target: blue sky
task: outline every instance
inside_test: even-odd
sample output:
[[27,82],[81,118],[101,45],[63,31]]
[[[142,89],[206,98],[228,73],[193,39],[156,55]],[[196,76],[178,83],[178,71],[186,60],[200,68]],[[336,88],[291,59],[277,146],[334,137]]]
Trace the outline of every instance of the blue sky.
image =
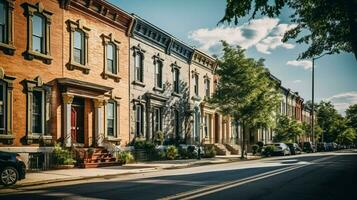
[[[244,46],[247,50],[247,56],[254,58],[264,58],[266,65],[273,74],[282,80],[282,84],[286,87],[298,92],[306,100],[311,99],[311,61],[295,61],[300,53],[306,49],[306,45],[300,45],[290,41],[286,44],[281,43],[280,39],[284,31],[294,26],[288,19],[289,14],[289,10],[285,9],[283,13],[279,18],[273,19],[259,17],[255,20],[248,23],[247,18],[243,18],[237,26],[217,25],[218,22],[224,14],[226,0],[108,0],[112,3],[125,10],[130,13],[135,13],[190,45],[201,49],[211,54],[219,54],[219,46],[216,42],[222,39],[229,41],[230,44]],[[343,53],[343,54],[325,56],[315,62],[315,95],[316,101],[323,100],[329,100],[333,102],[338,110],[342,113],[348,105],[357,103],[357,62],[352,54]]]

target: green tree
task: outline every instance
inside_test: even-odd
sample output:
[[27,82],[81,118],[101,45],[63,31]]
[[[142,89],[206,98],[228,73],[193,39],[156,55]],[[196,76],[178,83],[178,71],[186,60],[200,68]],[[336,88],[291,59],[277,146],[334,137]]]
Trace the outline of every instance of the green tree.
[[350,105],[348,109],[346,111],[346,118],[348,122],[347,122],[349,126],[349,127],[354,128],[357,133],[357,104],[353,104],[355,105]]
[[343,119],[341,115],[336,110],[331,102],[327,102],[321,101],[318,106],[317,109],[316,115],[317,121],[322,130],[322,133],[321,138],[322,136],[324,142],[333,142],[336,140],[337,134],[340,130],[344,130],[343,128],[343,124],[341,120]]
[[348,145],[352,144],[353,142],[356,138],[356,133],[355,129],[351,128],[346,128],[345,130],[338,134],[336,140],[339,144]]
[[297,142],[297,138],[303,134],[304,133],[303,129],[302,124],[299,124],[296,120],[288,118],[287,116],[283,115],[281,116],[279,116],[278,119],[277,125],[275,129],[275,133],[274,140],[276,142]]
[[277,0],[273,1],[263,0],[227,0],[225,15],[219,22],[233,22],[237,24],[239,18],[249,15],[253,18],[260,15],[271,17],[276,17],[280,15],[283,8],[288,7],[292,10],[293,14],[289,16],[291,22],[298,25],[285,33],[283,40],[284,43],[290,39],[297,39],[296,43],[305,43],[310,45],[308,49],[299,56],[299,58],[311,58],[322,54],[324,51],[334,53],[340,53],[341,51],[354,53],[356,60],[357,58],[357,0],[349,0],[345,1],[341,0]]
[[223,114],[231,116],[237,125],[240,120],[243,129],[242,148],[242,158],[244,158],[246,139],[246,130],[258,127],[268,127],[273,125],[275,120],[273,111],[277,110],[280,102],[276,83],[270,79],[269,74],[264,67],[263,60],[253,60],[255,59],[245,57],[245,50],[239,47],[231,47],[226,42],[222,42],[223,46],[223,55],[218,61],[219,66],[216,71],[216,74],[219,78],[217,89],[209,101],[211,104],[216,106]]

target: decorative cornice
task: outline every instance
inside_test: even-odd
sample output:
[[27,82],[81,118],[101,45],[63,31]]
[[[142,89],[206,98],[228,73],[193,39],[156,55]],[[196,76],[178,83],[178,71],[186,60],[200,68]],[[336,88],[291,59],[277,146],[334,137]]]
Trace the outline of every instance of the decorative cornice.
[[70,9],[72,8],[78,10],[79,12],[83,12],[87,14],[95,17],[103,21],[108,23],[109,25],[117,27],[123,30],[129,36],[129,30],[132,24],[133,19],[132,16],[116,6],[106,1],[100,0],[61,0],[60,4],[63,9]]
[[197,49],[194,49],[193,55],[192,58],[192,62],[200,65],[212,71],[216,68],[217,64],[217,63],[216,59]]
[[168,51],[182,58],[188,62],[190,64],[194,49],[190,47],[182,42],[177,40],[173,40],[173,42]]
[[133,29],[132,34],[134,38],[139,37],[157,45],[162,48],[166,50],[168,49],[171,40],[170,35],[161,30],[148,22],[135,16],[135,21],[133,25]]

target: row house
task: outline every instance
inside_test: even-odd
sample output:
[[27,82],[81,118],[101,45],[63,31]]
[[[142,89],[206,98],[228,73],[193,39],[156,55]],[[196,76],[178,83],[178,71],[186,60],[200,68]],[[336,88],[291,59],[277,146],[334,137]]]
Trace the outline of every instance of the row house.
[[188,112],[189,108],[187,104],[189,96],[189,65],[194,50],[193,49],[152,24],[135,15],[135,20],[132,30],[132,36],[130,39],[130,91],[130,138],[144,138],[151,140],[160,132],[165,135],[165,140],[175,139],[179,140],[183,140],[187,138],[189,125]]
[[51,151],[54,143],[60,141],[67,147],[83,147],[113,145],[126,145],[129,141],[129,116],[127,111],[129,104],[129,29],[132,23],[132,16],[105,1],[97,0],[48,0],[44,1],[32,0],[0,0],[0,11],[2,15],[0,19],[0,81],[0,107],[0,150],[11,151],[21,153],[25,160],[30,159],[39,153]]

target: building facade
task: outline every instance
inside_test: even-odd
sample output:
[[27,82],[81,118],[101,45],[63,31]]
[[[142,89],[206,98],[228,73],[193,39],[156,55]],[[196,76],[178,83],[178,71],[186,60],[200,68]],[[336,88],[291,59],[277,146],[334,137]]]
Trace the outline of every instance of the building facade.
[[25,159],[30,159],[32,154],[51,151],[54,143],[59,142],[68,147],[78,147],[103,146],[107,143],[124,146],[128,143],[129,119],[128,111],[129,93],[129,38],[127,34],[132,22],[132,17],[117,7],[100,0],[64,0],[60,1],[54,0],[43,1],[27,0],[1,0],[0,5],[6,15],[6,21],[3,27],[7,34],[1,35],[0,50],[0,64],[2,118],[3,122],[0,135],[0,149],[20,153]]
[[171,140],[186,140],[189,136],[189,114],[188,110],[189,86],[189,65],[193,52],[192,48],[181,42],[162,30],[135,15],[135,21],[132,31],[132,36],[130,39],[130,112],[130,136],[131,140],[141,138],[145,138],[149,140],[153,140],[157,134],[162,133],[166,141]]

